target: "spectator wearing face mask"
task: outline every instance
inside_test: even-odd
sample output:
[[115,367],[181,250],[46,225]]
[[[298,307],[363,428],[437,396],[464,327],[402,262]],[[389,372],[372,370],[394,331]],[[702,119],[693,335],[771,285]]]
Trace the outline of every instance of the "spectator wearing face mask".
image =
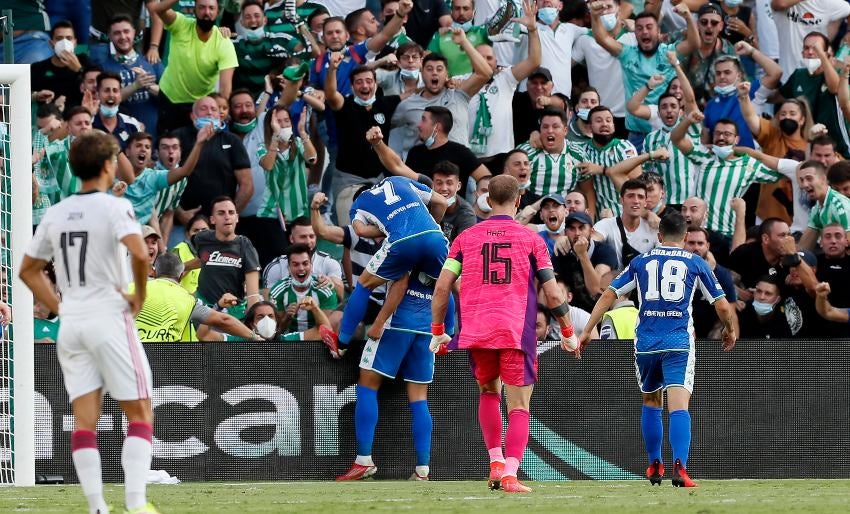
[[114,73],[104,72],[97,77],[97,100],[91,103],[84,99],[84,106],[92,108],[94,119],[91,127],[115,136],[122,151],[126,149],[131,136],[144,130],[144,126],[135,118],[119,112],[122,99],[120,76]]
[[[318,276],[313,274],[311,256],[311,252],[308,246],[304,244],[294,244],[287,249],[289,275],[272,285],[269,291],[269,298],[284,315],[283,325],[288,332],[305,331],[318,326],[320,320],[316,318],[314,304],[327,315],[338,306],[337,296],[332,284],[320,285]],[[303,301],[309,297],[312,301],[309,305]]]
[[50,45],[55,54],[47,59],[32,64],[30,68],[32,99],[39,103],[48,103],[64,97],[65,110],[81,104],[82,100],[82,93],[79,87],[81,77],[80,73],[89,63],[85,55],[76,56],[76,39],[73,25],[67,21],[61,21],[54,24],[50,32]]
[[753,298],[739,314],[740,338],[769,339],[786,339],[792,337],[792,331],[783,305],[779,287],[774,276],[764,276],[756,283]]
[[293,342],[322,340],[323,342],[335,339],[336,335],[331,329],[330,322],[325,314],[311,298],[304,298],[301,302],[302,307],[308,310],[317,318],[317,326],[304,331],[300,331],[283,333],[280,315],[272,302],[264,301],[257,302],[246,312],[242,323],[255,334],[266,341],[280,341]]
[[394,70],[380,68],[376,70],[377,82],[379,87],[385,96],[400,95],[404,92],[418,89],[424,85],[421,76],[423,50],[416,43],[408,42],[400,45],[395,52],[398,68]]

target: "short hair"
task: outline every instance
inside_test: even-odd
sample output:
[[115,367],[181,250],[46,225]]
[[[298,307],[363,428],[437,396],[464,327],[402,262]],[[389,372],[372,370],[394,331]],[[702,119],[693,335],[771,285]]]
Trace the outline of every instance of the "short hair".
[[263,2],[259,0],[243,0],[240,10],[240,14],[244,12],[246,8],[250,6],[254,6],[259,7],[265,17],[265,10]]
[[185,266],[181,259],[176,253],[168,252],[164,252],[155,259],[154,267],[157,277],[168,277],[176,280],[180,278],[185,268]]
[[300,216],[291,221],[289,224],[290,227],[301,226],[312,227],[312,224],[310,218],[306,216]]
[[114,137],[99,130],[92,130],[84,133],[75,139],[70,148],[69,159],[73,174],[82,180],[96,179],[102,172],[105,162],[116,158],[120,150],[118,143]]
[[444,66],[448,67],[447,60],[444,56],[434,53],[430,53],[423,58],[423,68],[428,62],[435,61],[441,62]]
[[827,179],[830,185],[839,184],[850,181],[850,161],[839,161],[829,167],[827,174]]
[[146,140],[150,141],[153,147],[154,139],[152,135],[146,132],[137,132],[130,135],[127,140],[126,145],[128,148],[132,144],[137,141]]
[[[738,126],[736,122],[734,120],[727,118],[723,118],[718,120],[715,124],[715,129],[718,124],[722,124],[731,125],[735,127],[735,133],[736,135],[740,135],[740,131]],[[712,129],[712,134],[714,130],[714,129]]]
[[728,62],[734,63],[733,64],[740,74],[745,74],[739,58],[735,55],[728,55],[722,55],[717,58],[714,63],[714,68],[716,69],[717,64]]
[[540,116],[541,124],[544,117],[557,117],[561,120],[564,125],[568,125],[568,118],[566,113],[564,110],[555,108],[545,108]]
[[436,163],[433,168],[432,172],[432,176],[438,174],[449,176],[455,176],[460,178],[460,168],[455,164],[449,161],[445,160]]
[[232,202],[235,207],[235,202],[230,196],[226,195],[220,195],[216,197],[215,197],[210,204],[211,208],[211,211],[213,211],[214,206],[219,203],[228,202]]
[[588,121],[592,120],[593,115],[599,112],[607,112],[611,114],[613,117],[613,113],[609,107],[602,105],[598,105],[590,110],[588,116]]
[[683,240],[688,228],[687,220],[679,213],[674,211],[662,217],[659,223],[659,232],[664,240],[680,241]]
[[525,150],[521,148],[513,148],[513,149],[506,153],[504,158],[505,164],[515,153],[520,153],[528,157],[528,152]]
[[[177,139],[180,144],[180,140],[178,135],[173,131],[169,131],[159,136],[157,143],[158,145],[162,140],[167,139]],[[181,143],[181,147],[182,149],[182,145]]]
[[639,179],[643,181],[646,186],[657,185],[662,189],[664,188],[664,182],[663,178],[660,174],[653,172],[647,172],[642,175]]
[[332,23],[341,23],[345,29],[346,25],[345,21],[342,17],[336,16],[332,16],[326,19],[325,19],[322,25],[323,31],[324,31],[327,26],[328,25]]
[[674,95],[668,91],[665,91],[659,98],[657,104],[660,108],[661,103],[666,99],[671,98],[675,99],[680,106],[681,108],[681,101]]
[[56,104],[51,102],[52,103],[39,104],[36,112],[36,118],[47,118],[53,116],[58,120],[62,120],[62,112]]
[[103,71],[99,74],[96,81],[96,88],[99,90],[103,81],[108,80],[113,80],[117,81],[120,88],[122,84],[121,76],[116,73]]
[[[245,94],[251,97],[253,102],[253,95],[249,89],[245,88],[238,88],[233,90],[230,94],[228,98],[228,104],[232,103],[233,100],[236,96]],[[251,0],[254,1],[256,0]]]
[[821,175],[826,175],[826,166],[819,161],[815,160],[808,160],[799,165],[799,169],[810,168],[814,168],[817,173]]
[[204,221],[209,227],[210,223],[207,216],[201,212],[197,212],[189,219],[185,226],[186,230],[192,227],[195,223],[199,221]]
[[371,68],[366,65],[359,65],[353,68],[349,74],[349,79],[353,84],[354,76],[364,73],[370,73],[376,81],[376,74],[375,70]]
[[[412,50],[417,52],[421,56],[424,52],[420,45],[412,41],[399,45],[395,53],[398,58]],[[392,0],[397,1],[399,0]]]
[[816,145],[821,146],[831,146],[835,151],[836,146],[836,142],[830,137],[826,135],[822,135],[815,138],[810,141],[810,149]]
[[657,15],[651,12],[647,11],[643,11],[634,18],[635,22],[636,22],[641,19],[645,18],[649,18],[653,19],[656,23],[659,23],[659,19]]
[[492,178],[488,187],[489,193],[489,197],[493,204],[500,205],[509,204],[515,202],[519,194],[519,186],[518,182],[513,176],[502,174]]
[[286,256],[291,259],[291,255],[305,253],[312,258],[312,253],[308,245],[304,243],[296,243],[288,246],[285,251]]
[[99,66],[95,64],[89,63],[82,70],[80,74],[81,77],[85,77],[86,74],[93,72],[102,73],[103,69]]
[[627,191],[632,190],[636,190],[640,189],[646,192],[647,187],[645,182],[640,179],[629,179],[621,185],[620,194],[620,198],[624,197]]
[[823,48],[826,53],[830,48],[830,42],[829,38],[825,35],[819,32],[810,32],[804,36],[804,40],[812,37],[816,37],[821,40],[823,44]]
[[779,282],[777,275],[772,275],[767,274],[760,276],[756,283],[762,282],[773,285],[778,288],[781,295],[781,290]]
[[71,29],[74,34],[75,39],[76,35],[73,24],[67,19],[63,19],[53,24],[53,25],[50,31],[50,39],[53,39],[57,30],[60,29]]
[[439,123],[446,134],[450,133],[453,127],[453,117],[451,111],[445,107],[437,106],[429,106],[424,109],[424,111],[429,113],[435,123]]
[[573,105],[578,105],[579,102],[582,95],[586,93],[591,92],[596,94],[599,101],[601,102],[601,96],[596,88],[589,86],[582,86],[577,92],[574,96]]
[[109,21],[108,26],[111,31],[112,26],[116,24],[125,22],[130,24],[135,32],[136,27],[134,26],[132,18],[128,14],[122,13],[118,13],[112,17]]
[[691,233],[698,232],[702,233],[705,237],[706,241],[710,241],[709,240],[710,235],[707,229],[695,225],[691,225],[687,227],[687,234]]
[[764,220],[761,224],[759,230],[759,238],[765,235],[769,235],[771,231],[773,226],[778,223],[785,223],[785,221],[780,218],[776,217],[771,217]]
[[370,10],[364,7],[355,10],[346,15],[344,19],[346,30],[350,33],[354,32],[357,28],[357,26],[360,22],[360,19],[363,14]]
[[87,114],[90,118],[94,118],[93,117],[92,113],[86,108],[80,105],[78,105],[66,110],[64,114],[64,120],[69,121],[75,116],[79,114]]
[[[308,16],[306,20],[308,26],[312,26],[312,21],[317,17],[323,15],[329,15],[328,9],[323,6],[324,5],[320,5],[312,12]],[[323,23],[323,29],[324,27],[324,21]]]

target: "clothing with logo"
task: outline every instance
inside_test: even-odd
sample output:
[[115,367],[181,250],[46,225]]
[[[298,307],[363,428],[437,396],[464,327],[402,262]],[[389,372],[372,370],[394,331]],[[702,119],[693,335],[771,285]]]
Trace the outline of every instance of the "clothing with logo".
[[728,268],[740,275],[743,287],[748,289],[754,288],[759,280],[766,275],[771,276],[775,276],[777,283],[783,284],[788,273],[788,270],[777,263],[776,265],[770,265],[767,261],[762,248],[760,241],[742,244],[730,253]]
[[[300,217],[309,216],[309,200],[307,188],[307,164],[304,158],[304,147],[301,139],[293,136],[292,142],[284,152],[279,151],[272,169],[266,171],[265,188],[262,204],[257,212],[256,217],[278,219],[278,209],[287,223]],[[262,159],[268,152],[264,145],[257,149],[257,157]]]
[[[666,55],[668,51],[676,51],[676,45],[663,43],[659,45],[655,53],[650,56],[645,55],[636,44],[622,42],[622,50],[618,57],[620,63],[626,98],[630,98],[636,94],[638,90],[646,84],[652,75],[663,75],[665,82],[655,87],[647,96],[643,103],[651,105],[657,104],[660,96],[666,90],[669,83],[676,75],[674,69],[667,60]],[[632,131],[646,133],[651,132],[651,127],[647,121],[626,113],[626,127]]]
[[600,339],[605,340],[634,340],[638,316],[638,311],[633,302],[629,300],[615,303],[610,310],[603,314],[600,329]]
[[157,194],[169,187],[168,178],[169,170],[145,168],[139,175],[135,177],[135,181],[128,186],[124,196],[132,203],[136,217],[142,225],[146,225],[150,220],[152,215]]
[[102,120],[102,115],[98,113],[94,117],[92,121],[92,128],[103,131],[113,136],[118,143],[122,151],[126,150],[129,139],[131,135],[142,131],[141,123],[135,118],[119,112],[116,117],[117,121],[115,128],[111,131],[106,128]]
[[[453,34],[451,31],[441,34],[438,30],[432,37],[427,47],[428,52],[445,57],[447,61],[448,73],[448,77],[455,77],[465,75],[470,73],[474,70],[468,57],[458,44],[453,42]],[[482,26],[475,26],[465,31],[467,38],[474,48],[484,44],[491,44],[488,35],[486,27]]]
[[339,151],[335,165],[338,170],[362,178],[374,178],[387,172],[375,152],[367,141],[365,136],[369,129],[375,126],[379,126],[386,142],[389,138],[390,122],[401,100],[398,95],[384,96],[379,92],[369,109],[356,103],[352,95],[346,96],[341,109],[335,113],[335,117],[338,133],[342,135],[338,140]]
[[[755,148],[754,138],[741,112],[740,105],[736,91],[731,94],[724,96],[717,94],[710,100],[706,103],[704,111],[705,117],[702,125],[712,134],[718,121],[722,119],[728,119],[736,123],[739,139],[738,146],[743,146],[751,148]],[[751,85],[750,96],[751,101],[754,99],[756,91],[760,88],[760,81],[754,80]]]
[[[507,67],[498,72],[489,82],[482,87],[481,91],[470,99],[469,106],[469,123],[471,150],[479,157],[488,157],[507,152],[514,148],[515,144],[512,130],[507,130],[506,127],[513,127],[514,121],[513,111],[511,103],[518,84],[511,67]],[[489,119],[489,132],[479,121],[485,113],[481,110],[486,110],[486,115]],[[482,96],[484,101],[482,106]]]
[[53,343],[57,342],[60,325],[60,316],[56,316],[51,319],[33,318],[34,330],[34,341],[37,342]]
[[393,150],[404,158],[413,146],[420,142],[418,128],[425,108],[431,106],[439,106],[447,108],[451,112],[453,121],[452,129],[448,135],[449,140],[464,146],[469,146],[469,103],[471,99],[467,93],[460,89],[445,88],[442,92],[432,97],[425,97],[421,93],[412,95],[401,102],[393,114],[391,122],[393,129],[390,135],[389,145]]
[[435,165],[443,161],[450,161],[459,167],[461,188],[458,196],[465,196],[469,177],[481,164],[469,148],[455,142],[449,141],[436,148],[428,148],[424,145],[414,146],[410,151],[405,162],[407,166],[417,173],[433,178],[433,170]]
[[233,90],[241,88],[247,88],[255,99],[265,88],[265,75],[272,70],[281,70],[288,59],[294,56],[304,57],[304,46],[297,37],[286,33],[278,33],[266,32],[263,38],[257,41],[250,40],[245,36],[239,36],[234,42],[234,47],[239,64],[234,73],[233,80]]
[[[663,148],[669,151],[670,157],[667,161],[649,161],[643,165],[644,172],[656,172],[664,179],[665,199],[666,203],[672,205],[682,205],[689,197],[694,196],[696,188],[696,173],[697,169],[670,139],[670,131],[672,127],[663,127],[648,134],[645,139],[644,150],[650,152]],[[688,129],[686,136],[695,146],[700,143],[700,125],[692,124]]]
[[[619,269],[623,267],[623,243],[621,233],[617,221],[618,217],[610,217],[598,221],[593,227],[595,232],[603,236],[603,242],[613,246],[617,260],[617,265],[611,269]],[[658,242],[657,236],[658,230],[650,227],[649,223],[645,219],[640,218],[638,226],[634,231],[624,229],[627,241],[630,246],[640,253],[644,253],[654,248]]]
[[784,307],[781,303],[775,306],[774,308],[767,316],[759,317],[754,310],[752,300],[746,304],[745,309],[738,314],[738,319],[740,330],[740,338],[749,339],[790,339],[793,335]]
[[[803,42],[806,35],[816,31],[828,36],[828,28],[831,22],[847,18],[850,13],[850,4],[843,0],[804,0],[786,9],[773,11],[773,19],[779,36],[779,63],[783,71],[782,79],[786,80],[800,65],[803,48]],[[759,26],[763,20],[758,19]]]
[[224,293],[230,293],[240,300],[244,299],[245,293],[245,274],[252,272],[260,272],[260,267],[257,253],[251,241],[244,237],[238,235],[232,241],[221,241],[217,239],[214,230],[206,230],[196,234],[192,240],[202,264],[198,282],[197,297],[209,305],[215,305]]
[[[778,89],[784,98],[791,98],[804,97],[809,103],[814,122],[822,124],[826,126],[830,138],[836,142],[836,151],[844,156],[850,155],[850,130],[838,103],[837,97],[828,90],[823,73],[811,76],[806,68],[798,68],[791,73],[786,82]],[[850,4],[843,2],[847,6],[850,10]]]
[[[284,8],[285,0],[280,0],[276,2],[269,2],[265,9],[265,13],[267,20],[265,28],[268,33],[277,34],[285,34],[296,37],[302,44],[307,45],[302,35],[296,30],[295,26],[284,17]],[[296,14],[306,23],[310,15],[316,11],[328,12],[327,8],[323,5],[308,1],[296,6]]]
[[[129,86],[135,82],[137,77],[136,68],[142,68],[146,73],[154,75],[158,84],[164,72],[163,62],[152,65],[143,54],[135,52],[122,57],[112,50],[112,44],[109,51],[100,53],[99,59],[92,55],[93,64],[97,65],[105,72],[116,73],[121,77],[121,88]],[[153,133],[156,129],[158,117],[158,110],[156,97],[146,88],[140,88],[128,97],[122,100],[120,108],[123,112],[139,121],[149,133]]]
[[704,200],[707,205],[706,228],[720,233],[730,238],[734,232],[735,215],[730,207],[732,199],[741,197],[753,183],[774,183],[784,176],[777,171],[769,168],[759,161],[747,155],[726,159],[720,159],[709,149],[702,145],[697,145],[686,156],[700,169],[697,176],[696,195]]
[[[312,282],[310,286],[303,291],[297,290],[291,276],[281,279],[270,288],[269,295],[270,300],[275,304],[278,311],[284,312],[288,305],[298,302],[306,297],[310,296],[323,311],[335,310],[339,302],[332,283],[322,287],[317,286],[318,280],[317,275],[311,275]],[[304,309],[299,309],[296,315],[291,318],[287,328],[288,332],[303,331],[315,327],[317,323],[312,313]]]
[[[626,159],[636,157],[638,153],[633,144],[627,140],[614,138],[607,144],[601,147],[592,141],[581,147],[587,161],[609,168]],[[622,206],[620,202],[620,195],[613,182],[607,175],[593,175],[593,182],[597,198],[596,208],[597,213],[604,209],[609,209],[618,217],[622,212]]]
[[[135,322],[139,337],[142,342],[162,342],[193,341],[197,339],[192,322],[199,323],[205,323],[209,318],[213,310],[194,297],[176,282],[166,277],[147,281],[145,301],[140,312],[136,317]],[[135,289],[131,284],[130,293]]]
[[850,199],[832,188],[830,186],[823,201],[818,201],[812,206],[809,223],[809,227],[819,231],[823,229],[826,225],[837,223],[841,225],[845,231],[850,231]]
[[[342,280],[342,270],[340,262],[328,254],[322,251],[314,251],[311,261],[312,265],[313,273],[319,276],[325,276],[337,278]],[[288,257],[285,255],[281,255],[270,262],[263,270],[261,283],[265,288],[269,288],[278,281],[289,276]]]
[[565,141],[562,150],[557,154],[552,154],[542,148],[533,148],[529,142],[522,143],[518,148],[524,150],[528,155],[531,165],[529,178],[530,182],[529,191],[542,197],[548,194],[559,194],[563,196],[576,188],[581,178],[576,165],[586,159],[580,148]]

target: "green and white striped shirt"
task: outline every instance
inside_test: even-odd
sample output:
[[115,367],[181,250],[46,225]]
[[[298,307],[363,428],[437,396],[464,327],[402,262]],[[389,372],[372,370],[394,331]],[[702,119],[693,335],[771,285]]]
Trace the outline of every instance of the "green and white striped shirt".
[[[338,304],[338,299],[332,284],[322,287],[317,287],[318,276],[312,275],[313,283],[305,292],[299,292],[294,289],[291,276],[279,280],[270,288],[269,297],[279,311],[283,312],[289,304],[295,303],[307,296],[312,297],[321,310],[334,310]],[[286,328],[287,332],[304,331],[317,325],[312,313],[299,308],[297,314]]]
[[[307,191],[307,166],[304,156],[304,147],[301,138],[294,138],[295,145],[286,150],[283,154],[278,153],[272,170],[266,172],[266,186],[261,205],[257,213],[257,217],[272,218],[277,218],[278,208],[283,215],[285,221],[289,222],[299,217],[309,215],[309,199]],[[257,151],[258,158],[261,159],[268,153],[265,145],[260,145]],[[295,155],[290,154],[295,148]]]
[[[180,199],[186,187],[188,181],[188,177],[186,177],[164,189],[158,191],[154,204],[154,209],[158,216],[162,216],[166,212],[174,210],[179,206]],[[162,170],[166,169],[159,160],[154,168],[157,170]]]
[[756,159],[746,155],[729,159],[720,160],[709,148],[698,144],[686,157],[701,168],[697,173],[696,195],[707,203],[707,229],[731,238],[734,231],[735,215],[731,207],[732,199],[742,196],[753,183],[774,183],[784,176],[777,171],[772,170]]
[[550,194],[559,194],[563,196],[576,188],[581,176],[576,167],[578,163],[583,161],[584,157],[578,149],[566,140],[563,149],[559,154],[553,155],[542,149],[533,148],[528,142],[521,144],[518,148],[523,150],[528,154],[531,165],[530,178],[531,183],[529,189],[532,193],[543,196]]
[[811,208],[808,226],[813,229],[821,231],[825,226],[836,223],[841,225],[845,231],[850,231],[850,199],[830,187],[825,196],[823,202],[817,202]]
[[[631,142],[615,138],[605,146],[599,149],[592,141],[583,146],[583,152],[588,161],[604,167],[611,167],[626,159],[635,157],[639,154]],[[619,191],[615,187],[611,179],[605,175],[594,175],[593,179],[596,196],[596,208],[598,213],[605,209],[611,209],[616,217],[622,213]]]
[[[32,214],[32,221],[33,225],[38,225],[47,209],[56,203],[60,200],[59,192],[59,188],[53,171],[44,157],[34,164],[33,170],[38,184],[39,193],[33,205]],[[47,137],[38,130],[34,130],[32,139],[33,153],[45,150],[49,144]]]
[[72,172],[69,161],[69,155],[72,136],[69,136],[61,140],[57,140],[48,144],[45,155],[41,161],[51,169],[58,184],[61,200],[74,194],[79,191],[80,185],[80,181]]
[[[696,188],[696,168],[691,162],[670,140],[670,127],[664,127],[647,134],[644,143],[644,150],[648,152],[664,148],[668,150],[670,157],[667,161],[649,161],[644,166],[644,171],[658,173],[664,179],[666,204],[679,205],[684,203],[687,198],[694,196]],[[686,136],[695,146],[700,144],[700,129],[698,124],[692,124],[688,129]]]

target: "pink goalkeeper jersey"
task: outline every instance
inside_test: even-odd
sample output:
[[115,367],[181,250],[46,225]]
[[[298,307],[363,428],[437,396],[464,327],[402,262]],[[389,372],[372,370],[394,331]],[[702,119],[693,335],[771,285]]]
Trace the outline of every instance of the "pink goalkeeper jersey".
[[532,353],[536,352],[536,322],[537,296],[535,288],[535,274],[542,269],[553,268],[546,244],[540,236],[507,216],[494,216],[465,230],[453,241],[448,257],[461,263],[460,288],[460,329],[458,343],[459,349],[519,349]]

